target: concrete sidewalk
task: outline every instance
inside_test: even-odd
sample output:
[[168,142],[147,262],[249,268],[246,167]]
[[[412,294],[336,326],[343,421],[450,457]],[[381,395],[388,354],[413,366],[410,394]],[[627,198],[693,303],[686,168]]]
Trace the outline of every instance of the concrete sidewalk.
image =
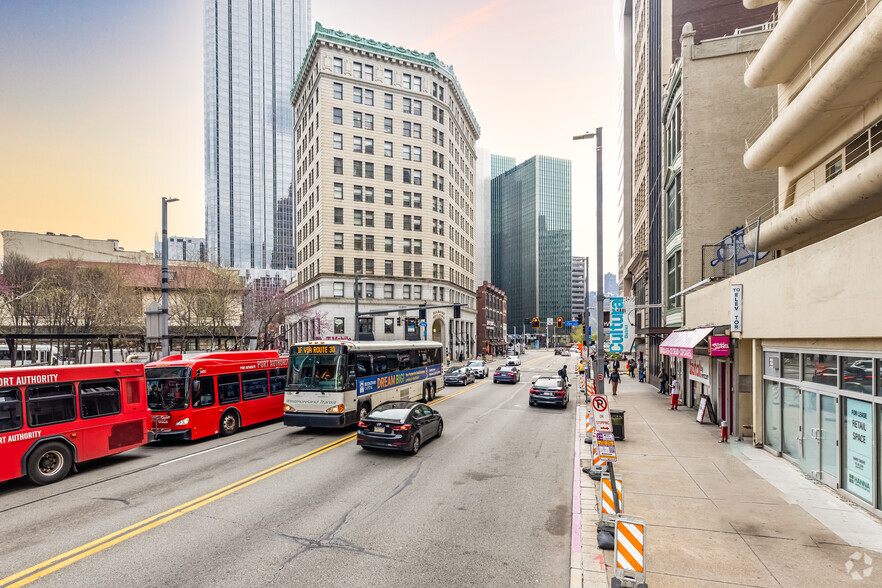
[[[611,408],[625,410],[626,441],[617,442],[616,477],[623,481],[624,513],[643,517],[646,523],[645,565],[648,586],[783,586],[882,585],[882,523],[823,485],[807,478],[789,463],[745,442],[719,443],[719,428],[709,424],[697,424],[694,409],[669,410],[670,397],[658,394],[656,388],[625,376],[615,397],[609,396]],[[594,525],[600,486],[582,473],[582,586],[602,586],[613,576],[613,551],[597,552]],[[590,464],[590,445],[582,443],[582,465]],[[606,578],[600,575],[597,554],[602,552]],[[585,407],[580,405],[578,415],[584,424]]]

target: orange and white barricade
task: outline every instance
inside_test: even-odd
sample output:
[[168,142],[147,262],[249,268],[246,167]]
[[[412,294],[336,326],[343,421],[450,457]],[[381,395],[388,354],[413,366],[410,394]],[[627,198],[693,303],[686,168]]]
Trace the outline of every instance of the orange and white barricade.
[[594,426],[593,417],[590,408],[586,411],[586,425],[585,442],[590,444],[593,440],[594,434]]
[[606,461],[601,459],[598,454],[597,447],[595,443],[592,448],[593,457],[592,464],[592,469],[599,470],[605,470],[606,466]]
[[619,510],[616,512],[612,491],[612,484],[609,474],[603,472],[601,480],[602,495],[600,503],[601,507],[600,519],[601,523],[613,524],[617,514],[621,514],[624,510],[623,495],[622,489],[623,485],[622,481],[617,479],[616,484],[617,489]]
[[639,586],[645,586],[644,552],[645,540],[645,527],[644,518],[619,514],[615,521],[615,576],[619,581],[618,585]]

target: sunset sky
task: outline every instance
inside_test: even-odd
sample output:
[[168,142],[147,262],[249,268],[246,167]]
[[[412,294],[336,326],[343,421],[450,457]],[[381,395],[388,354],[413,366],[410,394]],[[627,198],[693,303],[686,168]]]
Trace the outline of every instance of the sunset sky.
[[[204,235],[202,0],[2,0],[0,10],[0,230],[66,233],[97,239],[117,238],[123,248],[152,250],[154,234],[161,230],[161,196],[181,198],[168,209],[170,234],[200,237]],[[604,126],[604,262],[607,271],[616,272],[617,249],[616,138],[618,88],[613,44],[611,0],[559,0],[541,3],[530,0],[449,0],[445,2],[422,0],[313,0],[313,18],[324,26],[425,52],[433,51],[454,69],[482,128],[479,146],[521,161],[537,153],[573,160],[573,254],[594,257],[595,154],[593,141],[572,142],[573,135]]]

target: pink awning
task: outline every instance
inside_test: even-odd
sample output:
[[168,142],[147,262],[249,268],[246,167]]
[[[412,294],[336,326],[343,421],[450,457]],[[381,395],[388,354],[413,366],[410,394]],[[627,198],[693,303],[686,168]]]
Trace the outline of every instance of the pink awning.
[[689,330],[677,331],[672,332],[662,343],[660,347],[660,354],[668,356],[686,358],[693,358],[693,351],[694,347],[704,340],[713,330],[713,327],[707,327]]

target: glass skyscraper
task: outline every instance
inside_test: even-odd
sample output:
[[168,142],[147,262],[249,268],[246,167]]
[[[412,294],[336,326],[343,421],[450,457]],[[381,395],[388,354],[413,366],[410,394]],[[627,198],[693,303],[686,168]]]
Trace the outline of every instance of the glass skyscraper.
[[[545,319],[560,317],[570,321],[572,315],[571,264],[571,161],[543,156],[536,156],[493,177],[491,188],[491,271],[493,283],[506,292],[508,299],[508,327],[510,333],[523,333],[532,318],[538,316],[545,326]],[[499,157],[498,163],[506,161]]]
[[206,243],[209,261],[236,268],[294,268],[294,207],[291,200],[294,169],[293,109],[290,102],[290,94],[311,37],[311,0],[204,0],[204,93]]

